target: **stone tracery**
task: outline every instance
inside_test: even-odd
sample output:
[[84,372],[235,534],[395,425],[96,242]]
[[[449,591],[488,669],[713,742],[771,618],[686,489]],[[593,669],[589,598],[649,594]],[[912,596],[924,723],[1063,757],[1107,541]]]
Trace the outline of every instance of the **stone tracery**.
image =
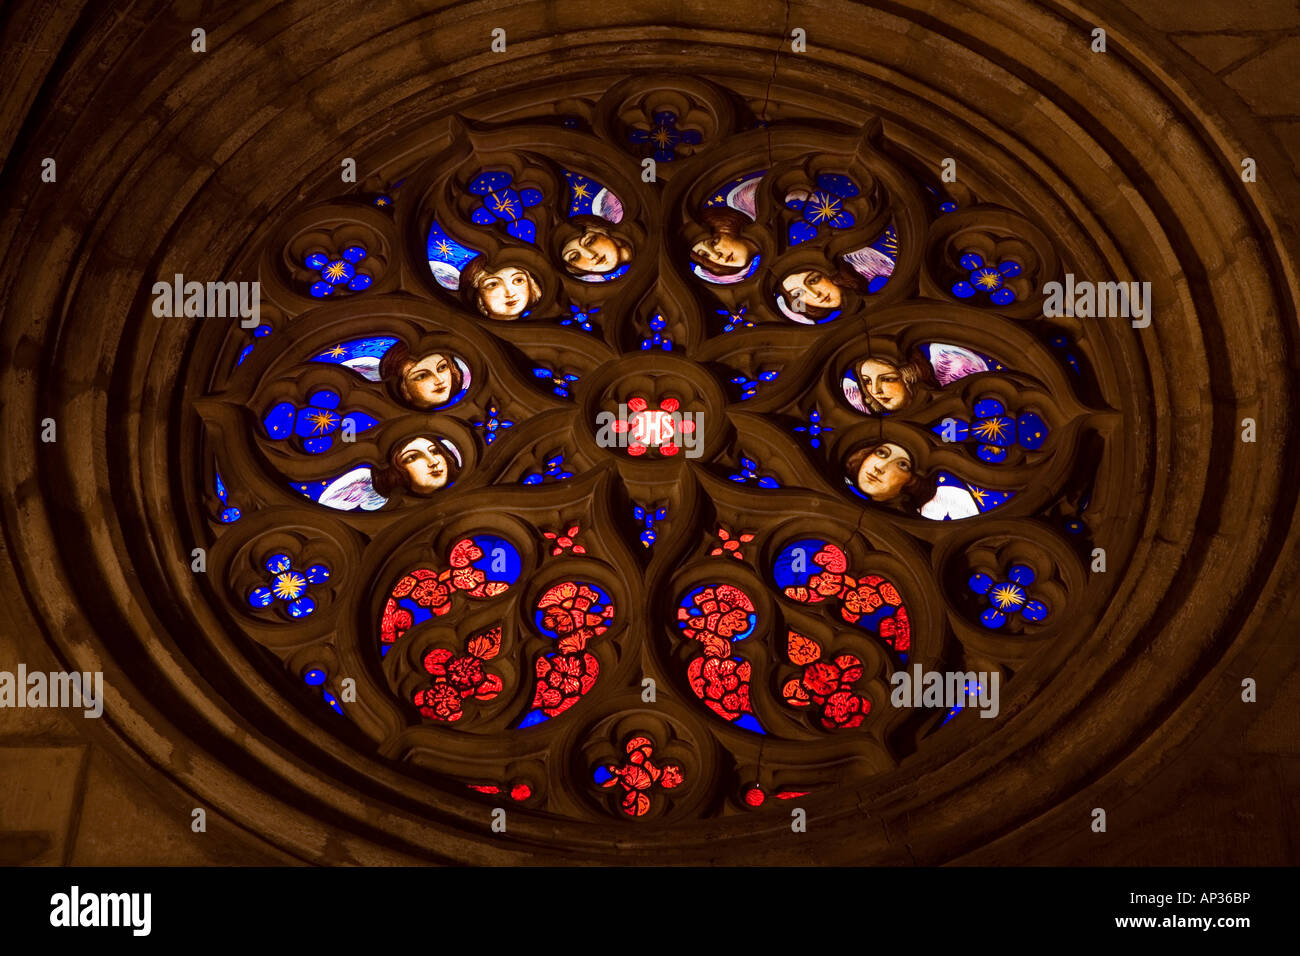
[[[939,714],[915,715],[905,735],[887,704],[889,674],[909,660],[1014,669],[1072,610],[1089,522],[1108,516],[1098,500],[1068,528],[1033,519],[1059,511],[1070,487],[1095,483],[1098,464],[1075,453],[1099,411],[1083,403],[1031,312],[1036,290],[1059,262],[1048,238],[1021,216],[961,189],[945,194],[871,129],[842,134],[792,120],[757,132],[731,92],[700,83],[681,99],[670,178],[645,183],[625,155],[619,120],[564,131],[520,123],[455,128],[448,147],[414,163],[373,202],[346,197],[298,211],[260,261],[270,332],[234,333],[240,360],[197,406],[223,474],[211,521],[218,527],[234,489],[244,516],[266,510],[310,545],[317,534],[348,540],[348,555],[331,565],[340,599],[323,604],[308,632],[265,612],[259,639],[304,672],[354,676],[366,706],[342,706],[384,753],[413,754],[464,780],[531,747],[540,761],[560,723],[590,726],[648,678],[658,685],[651,708],[669,736],[692,724],[717,740],[691,757],[715,791],[696,811],[712,816],[754,807],[749,796],[794,773],[807,791],[888,769],[942,722]],[[1025,604],[1012,621],[971,613],[976,598],[958,568],[1001,570],[1008,546],[1053,599]],[[246,579],[280,532],[236,517],[221,532],[232,581]],[[524,802],[539,809],[579,805],[554,793],[610,785],[565,772],[562,761],[531,777]],[[651,804],[629,790],[629,816],[683,812],[682,792],[661,792]],[[705,135],[681,136],[680,116],[718,116]],[[985,516],[999,518],[999,537],[980,535]],[[582,550],[557,530],[584,528]],[[799,744],[821,738],[812,766]],[[622,415],[603,438],[597,422]],[[655,147],[666,173],[668,143]]]

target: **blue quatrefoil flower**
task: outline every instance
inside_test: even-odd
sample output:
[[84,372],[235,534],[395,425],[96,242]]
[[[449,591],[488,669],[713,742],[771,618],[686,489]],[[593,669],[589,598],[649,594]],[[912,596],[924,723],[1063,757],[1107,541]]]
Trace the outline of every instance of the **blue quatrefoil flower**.
[[1006,459],[1010,447],[1017,445],[1032,452],[1042,447],[1050,430],[1040,416],[1033,412],[1022,412],[1014,419],[1008,414],[1004,404],[996,398],[985,398],[976,402],[972,409],[974,421],[955,419],[940,421],[932,426],[932,431],[950,441],[962,442],[972,440],[982,442],[976,450],[977,458],[990,463],[1000,463]]
[[564,468],[564,455],[560,453],[546,460],[544,471],[528,473],[521,480],[521,484],[532,485],[541,484],[552,481],[562,481],[573,477],[573,473]]
[[670,162],[676,158],[676,150],[679,145],[691,146],[699,144],[702,140],[702,134],[694,130],[678,129],[678,117],[674,112],[666,110],[653,113],[652,117],[653,125],[649,130],[633,129],[629,131],[628,136],[630,142],[636,145],[645,145],[653,148],[653,157],[656,162]]
[[819,409],[814,407],[809,416],[809,424],[793,426],[793,430],[798,433],[806,433],[809,438],[811,447],[816,448],[820,447],[822,435],[834,431],[833,427],[823,424]]
[[968,272],[968,278],[956,282],[951,286],[952,295],[962,299],[970,299],[980,295],[987,296],[988,304],[1003,306],[1014,302],[1017,297],[1015,291],[1005,284],[1006,280],[1019,276],[1023,269],[1018,262],[1010,259],[1000,260],[996,267],[986,265],[982,256],[969,251],[960,258],[960,267]]
[[789,226],[788,233],[790,245],[797,245],[816,237],[823,226],[835,229],[844,229],[853,225],[856,219],[845,207],[845,200],[858,195],[859,190],[855,183],[846,176],[834,174],[822,174],[817,177],[817,188],[805,196],[787,199],[786,206],[800,213],[801,218]]
[[525,209],[539,205],[543,198],[542,192],[535,188],[514,189],[512,176],[508,172],[481,172],[469,183],[468,190],[471,194],[483,197],[481,205],[472,212],[471,219],[476,225],[489,226],[499,222],[505,223],[507,233],[516,238],[530,243],[535,241],[536,225],[524,215]]
[[535,367],[533,371],[534,376],[550,386],[554,394],[567,399],[571,397],[570,387],[579,380],[579,376],[572,373],[564,373],[544,367]]
[[497,405],[493,402],[488,404],[483,421],[473,421],[474,427],[483,429],[485,444],[490,445],[499,437],[499,431],[513,427],[515,423],[511,420],[501,418]]
[[255,587],[249,592],[248,601],[252,607],[260,609],[269,607],[277,601],[281,601],[290,617],[301,618],[310,615],[316,608],[315,600],[306,593],[312,584],[321,584],[328,580],[331,571],[323,564],[312,565],[304,572],[293,569],[290,557],[284,554],[276,554],[267,560],[265,566],[271,576],[267,585]]
[[752,483],[765,488],[779,488],[780,484],[774,476],[759,474],[760,465],[755,459],[741,455],[740,460],[740,470],[728,476],[730,480],[744,484]]
[[307,267],[315,271],[320,275],[320,279],[310,285],[309,292],[312,297],[321,298],[331,295],[341,288],[354,292],[359,292],[369,287],[373,277],[356,269],[357,264],[367,257],[367,250],[362,246],[354,244],[344,249],[341,257],[332,259],[323,252],[315,252],[306,256],[304,260]]
[[378,420],[362,412],[352,412],[343,416],[337,411],[341,396],[326,388],[310,394],[306,407],[298,408],[293,402],[280,402],[268,411],[262,422],[271,439],[283,440],[295,435],[300,439],[303,450],[311,454],[321,454],[333,445],[333,433],[350,421],[353,434],[360,434],[378,424]]
[[985,627],[992,629],[1000,629],[1010,617],[1018,614],[1025,620],[1035,624],[1044,621],[1049,613],[1047,606],[1041,601],[1030,599],[1026,588],[1036,579],[1033,570],[1027,566],[1018,564],[1011,567],[1008,572],[1009,581],[997,582],[988,574],[981,572],[973,574],[968,581],[968,588],[976,595],[987,597],[990,606],[981,613],[980,620]]

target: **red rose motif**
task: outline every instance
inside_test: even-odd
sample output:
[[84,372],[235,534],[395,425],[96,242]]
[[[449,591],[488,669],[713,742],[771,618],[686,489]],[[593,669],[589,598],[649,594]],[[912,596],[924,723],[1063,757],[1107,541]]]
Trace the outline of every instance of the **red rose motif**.
[[[432,686],[415,694],[415,702],[425,716],[438,720],[451,721],[459,719],[462,715],[460,700],[471,697],[481,700],[490,700],[500,693],[504,685],[500,677],[487,671],[483,662],[497,655],[501,642],[501,629],[497,627],[471,637],[467,643],[468,654],[457,655],[447,648],[433,648],[423,657],[423,664],[427,672],[436,679]],[[450,703],[455,694],[455,704]]]
[[864,672],[860,659],[853,655],[845,655],[835,657],[835,665],[841,670],[840,681],[840,687],[847,687],[861,679]]
[[788,635],[786,654],[792,662],[803,666],[802,675],[787,681],[782,688],[782,696],[787,705],[794,707],[817,707],[822,727],[828,729],[853,728],[861,725],[870,708],[869,701],[851,691],[852,685],[864,677],[864,667],[857,655],[845,654],[837,656],[832,663],[821,660],[823,652],[820,643],[791,630]]
[[531,709],[539,709],[549,717],[554,717],[574,704],[594,686],[599,670],[599,662],[590,652],[559,653],[537,658],[535,669],[537,684]]
[[808,583],[810,590],[820,597],[837,597],[845,587],[845,580],[842,574],[827,571],[812,575]]
[[708,707],[728,721],[734,721],[744,713],[751,712],[749,690],[751,663],[742,659],[699,656],[691,661],[688,667],[688,679],[693,691]]
[[895,615],[880,622],[880,637],[890,643],[897,652],[904,653],[910,649],[910,626],[906,608],[900,607]]
[[381,641],[385,643],[393,643],[405,633],[413,624],[413,619],[410,612],[398,607],[395,600],[391,598],[387,600],[381,620]]
[[433,676],[445,676],[447,672],[446,666],[447,662],[453,659],[455,655],[451,650],[444,648],[435,648],[426,654],[423,662],[425,669]]
[[381,642],[391,644],[413,625],[414,617],[409,606],[403,608],[399,602],[407,600],[437,616],[446,615],[452,608],[452,596],[458,591],[477,599],[492,598],[507,591],[510,585],[505,582],[487,582],[485,572],[472,566],[472,562],[483,557],[483,550],[470,539],[461,539],[451,546],[448,558],[449,568],[439,571],[429,568],[417,568],[402,576],[393,587],[381,617]]
[[839,668],[830,663],[822,662],[816,662],[806,666],[803,675],[803,683],[812,697],[825,697],[835,692],[840,685],[841,672]]
[[483,597],[482,587],[486,582],[486,575],[482,570],[471,566],[454,569],[451,576],[451,585],[458,590],[469,592],[472,597]]
[[452,568],[458,569],[467,567],[484,556],[484,552],[471,539],[465,538],[454,543],[449,553],[449,562]]
[[446,682],[439,682],[430,688],[415,692],[414,702],[422,714],[432,719],[450,722],[460,719],[463,715],[461,707],[462,695]]
[[755,613],[755,606],[747,594],[735,586],[723,584],[703,587],[686,600],[693,602],[693,607],[679,606],[677,618],[685,636],[701,643],[707,656],[726,659],[731,653],[731,640],[735,635],[744,633],[751,629],[750,616]]
[[823,707],[821,722],[825,728],[853,728],[861,724],[870,706],[867,700],[846,690],[841,690],[828,697]]
[[482,664],[479,660],[471,656],[456,657],[448,663],[447,670],[448,682],[455,688],[463,693],[472,693],[482,682],[485,676]]
[[852,615],[861,616],[869,614],[883,603],[882,598],[876,587],[868,583],[861,583],[856,587],[846,590],[843,596],[844,610],[844,616]]
[[678,765],[666,764],[661,767],[653,760],[654,744],[649,737],[637,736],[628,740],[625,746],[628,757],[627,762],[622,765],[606,765],[605,770],[611,775],[601,783],[602,788],[622,787],[625,791],[621,806],[624,812],[633,817],[643,816],[649,811],[651,804],[651,790],[656,784],[663,789],[672,789],[684,783],[684,775]]
[[864,580],[865,584],[877,588],[884,602],[892,606],[900,606],[903,599],[893,583],[877,575],[868,575]]
[[813,563],[829,571],[837,574],[843,574],[847,569],[847,558],[843,550],[832,544],[828,544],[813,556]]

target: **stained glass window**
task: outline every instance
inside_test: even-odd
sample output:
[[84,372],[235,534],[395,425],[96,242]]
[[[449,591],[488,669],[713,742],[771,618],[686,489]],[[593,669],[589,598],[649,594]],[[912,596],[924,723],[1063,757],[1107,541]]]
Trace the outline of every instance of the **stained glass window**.
[[[1106,430],[1075,388],[1089,388],[1089,333],[1050,326],[1035,303],[1055,254],[1004,193],[939,190],[924,179],[930,157],[870,149],[814,123],[785,122],[778,156],[744,139],[757,120],[726,109],[592,111],[619,119],[561,124],[552,115],[459,132],[445,150],[401,158],[411,169],[398,181],[293,210],[302,230],[267,258],[285,266],[261,274],[270,323],[236,330],[196,410],[206,450],[202,474],[224,595],[244,629],[386,754],[418,753],[464,797],[645,824],[672,815],[755,813],[865,779],[965,722],[958,706],[907,715],[908,733],[894,735],[889,676],[905,665],[975,660],[1011,672],[1049,640],[1079,599],[1082,559],[1112,505],[1090,497]],[[662,177],[642,178],[643,159],[661,163]]]

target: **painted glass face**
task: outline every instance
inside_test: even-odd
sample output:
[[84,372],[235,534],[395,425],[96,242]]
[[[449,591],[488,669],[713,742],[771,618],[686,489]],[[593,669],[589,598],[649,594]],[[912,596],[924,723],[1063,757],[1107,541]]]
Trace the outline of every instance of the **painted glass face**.
[[426,495],[445,487],[448,481],[448,465],[445,451],[441,445],[431,439],[420,437],[407,442],[401,449],[395,459],[397,465],[407,476],[411,492]]
[[867,359],[860,365],[859,374],[861,389],[886,410],[894,411],[902,407],[910,397],[909,390],[899,369],[890,362],[874,359]]
[[806,304],[817,308],[832,309],[840,309],[842,302],[842,292],[823,272],[815,270],[805,270],[790,274],[782,282],[782,288],[788,301],[792,303],[800,299]]
[[532,285],[530,274],[516,267],[506,267],[496,272],[488,273],[479,281],[478,294],[480,303],[486,312],[494,318],[516,318],[529,307],[530,289]]
[[451,398],[454,382],[454,368],[451,357],[443,353],[431,353],[407,367],[403,375],[405,391],[413,405],[420,408],[428,408],[444,404]]
[[913,465],[911,457],[907,450],[893,443],[885,443],[878,446],[865,459],[859,468],[856,480],[859,488],[873,499],[880,501],[888,501],[898,496],[913,475]]
[[715,233],[714,235],[698,242],[692,248],[692,252],[697,256],[715,266],[730,269],[742,269],[749,265],[751,254],[750,247],[736,236]]
[[562,258],[566,266],[572,271],[595,273],[606,273],[614,270],[621,264],[619,247],[612,237],[600,231],[588,229],[582,235],[567,242],[562,250]]

